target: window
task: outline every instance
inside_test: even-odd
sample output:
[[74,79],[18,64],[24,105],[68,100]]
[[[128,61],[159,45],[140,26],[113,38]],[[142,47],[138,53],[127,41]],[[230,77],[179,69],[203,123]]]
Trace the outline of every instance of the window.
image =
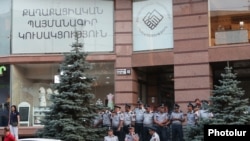
[[231,44],[248,43],[249,41],[250,19],[250,1],[248,0],[236,0],[238,1],[232,0],[209,0],[209,4],[210,26],[210,45],[213,46]]
[[11,66],[7,65],[0,64],[0,103],[1,105],[0,110],[0,125],[1,127],[6,126],[8,126],[9,108],[10,98],[10,90],[9,92],[10,84],[10,67]]
[[[45,63],[47,64],[17,64],[12,66],[12,72],[11,70],[12,80],[11,88],[12,90],[11,101],[13,105],[18,105],[25,102],[27,106],[30,105],[30,111],[28,115],[29,116],[27,125],[32,126],[36,126],[41,124],[41,120],[45,115],[46,111],[49,111],[49,106],[53,103],[50,99],[50,95],[57,92],[51,87],[54,82],[54,78],[59,72],[59,64]],[[91,63],[93,68],[87,72],[91,75],[95,77],[92,87],[92,93],[95,94],[95,98],[96,103],[99,102],[106,104],[106,98],[109,93],[114,93],[114,62],[99,62],[97,63]],[[20,110],[20,114],[22,114]]]

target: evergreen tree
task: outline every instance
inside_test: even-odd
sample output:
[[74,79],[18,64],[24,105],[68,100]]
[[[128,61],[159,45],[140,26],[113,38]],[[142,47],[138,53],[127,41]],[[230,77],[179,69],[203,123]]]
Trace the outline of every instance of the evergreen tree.
[[191,126],[187,127],[186,134],[186,140],[189,141],[203,141],[204,139],[204,125],[206,125],[210,123],[213,119],[207,118],[209,119],[200,119],[195,126]]
[[54,89],[57,90],[58,94],[53,94],[51,98],[52,103],[53,103],[50,107],[51,110],[47,113],[42,123],[44,126],[44,128],[37,132],[39,137],[50,138],[55,138],[60,139],[66,141],[95,141],[99,138],[103,138],[105,134],[105,128],[93,128],[93,119],[97,116],[97,112],[103,108],[101,105],[96,105],[93,101],[95,97],[93,93],[91,93],[91,89],[93,78],[86,73],[87,70],[91,69],[91,65],[86,61],[87,53],[81,52],[80,51],[83,46],[84,45],[78,42],[78,36],[76,31],[76,42],[72,44],[73,49],[69,54],[65,54],[65,58],[60,67],[61,72],[60,77],[60,83],[54,84]]
[[214,118],[200,119],[198,122],[196,126],[190,127],[187,130],[187,141],[203,141],[204,139],[204,125],[213,125],[211,124],[220,125],[240,125],[249,124],[250,119],[250,115],[246,112],[248,108],[248,99],[243,99],[244,93],[245,95],[244,90],[238,86],[241,82],[237,80],[237,76],[236,73],[232,73],[232,68],[228,66],[226,67],[225,68],[225,73],[220,74],[222,78],[223,79],[219,80],[220,85],[216,85],[214,86],[213,95],[210,97],[211,101],[211,105],[207,105],[208,111],[212,113]]
[[212,112],[214,116],[214,117],[211,124],[238,125],[246,124],[248,123],[250,119],[250,115],[245,113],[247,112],[248,106],[248,99],[242,97],[245,95],[244,89],[243,91],[239,86],[240,81],[237,80],[237,74],[232,72],[232,67],[226,66],[225,69],[225,73],[221,73],[222,80],[219,80],[220,85],[219,86],[215,85],[215,89],[213,90],[213,94],[211,97],[211,101],[212,105],[210,107],[210,112]]

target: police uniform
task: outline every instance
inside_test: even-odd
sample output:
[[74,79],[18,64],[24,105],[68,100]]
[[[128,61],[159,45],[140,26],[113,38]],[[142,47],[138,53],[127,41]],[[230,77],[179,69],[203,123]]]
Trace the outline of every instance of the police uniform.
[[[143,141],[148,141],[150,138],[150,134],[148,132],[149,127],[153,126],[154,113],[152,111],[148,112],[146,112],[148,111],[144,112],[143,117]],[[150,108],[150,107],[149,105],[145,105],[145,108]]]
[[214,117],[213,116],[213,114],[212,113],[208,111],[209,102],[206,100],[202,100],[202,109],[200,111],[200,119],[206,119]]
[[191,107],[192,109],[192,110],[187,112],[187,126],[194,126],[196,123],[195,114],[193,110],[193,107],[194,107],[192,103],[190,103],[186,106],[189,107]]
[[[144,109],[146,108],[141,107],[143,108],[136,107],[138,108],[135,108],[133,112],[134,112],[135,120],[135,132],[138,133],[138,134],[140,138],[140,140],[142,140],[143,128],[143,115],[146,110]],[[142,105],[144,104],[140,101],[138,101],[137,103],[138,105]]]
[[[128,134],[129,132],[128,127],[133,123],[131,122],[135,122],[134,113],[131,111],[127,111],[129,112],[124,112],[124,127],[123,127],[125,134]],[[125,105],[125,106],[130,109],[132,107],[128,104]]]
[[154,132],[151,137],[150,140],[151,141],[160,141],[160,138],[156,131],[157,129],[154,127],[149,127],[149,131],[150,130]]
[[[157,128],[157,132],[159,135],[161,140],[164,141],[168,141],[169,135],[169,131],[167,123],[164,123],[169,121],[169,114],[166,112],[162,112],[158,111],[160,112],[155,113],[154,117],[154,121],[158,122],[164,125],[162,126],[161,126],[157,124],[155,125]],[[163,108],[165,108],[165,106],[166,105],[162,104],[158,107]]]
[[104,114],[102,112],[98,112],[98,113],[95,117],[93,122],[94,126],[99,127],[101,127],[99,123],[102,118],[102,114]]
[[[123,126],[122,128],[121,126],[119,131],[118,132],[119,125],[120,127],[120,122],[123,122],[124,121],[124,117],[123,113],[119,111],[120,112],[115,113],[111,118],[112,120],[112,128],[114,132],[114,136],[115,135],[118,137],[119,141],[122,141],[124,138]],[[115,108],[119,108],[120,109],[121,107],[116,105]]]
[[102,125],[103,127],[107,127],[111,126],[111,112],[107,110],[102,114]]
[[[139,135],[134,132],[133,133],[129,132],[131,133],[126,134],[125,139],[125,141],[135,141],[136,140],[137,141],[139,139]],[[130,125],[128,128],[130,128],[128,129],[134,128],[134,127]]]
[[[184,120],[184,116],[182,112],[180,111],[179,111],[179,107],[181,107],[177,104],[174,105],[175,109],[172,113],[170,118],[172,122],[172,137],[173,141],[177,140],[179,141],[183,141],[183,130],[182,123]],[[178,111],[176,111],[177,109]]]
[[130,135],[132,134],[126,134],[125,139],[125,141],[134,141],[134,138],[139,138],[138,134],[135,133],[135,134]]

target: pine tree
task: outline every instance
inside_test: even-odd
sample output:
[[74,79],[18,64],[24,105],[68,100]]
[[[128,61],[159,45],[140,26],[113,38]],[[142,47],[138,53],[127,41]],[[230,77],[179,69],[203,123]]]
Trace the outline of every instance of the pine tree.
[[200,119],[196,125],[194,126],[187,127],[187,132],[186,130],[187,134],[185,135],[187,135],[186,140],[189,141],[203,141],[204,139],[204,125],[210,124],[211,120],[214,120],[209,118],[207,119]]
[[247,112],[248,107],[248,99],[244,98],[245,92],[239,87],[240,81],[237,80],[237,74],[232,72],[232,67],[226,66],[225,69],[225,73],[221,73],[222,80],[219,80],[220,85],[215,85],[215,89],[213,90],[213,94],[211,97],[211,101],[212,105],[210,107],[210,112],[212,112],[214,116],[214,117],[211,124],[215,124],[234,125],[238,125],[247,124],[250,120],[250,115],[245,113]]
[[45,127],[37,133],[39,137],[50,138],[55,138],[60,139],[66,141],[95,141],[99,138],[103,138],[105,134],[105,128],[93,128],[93,119],[97,116],[97,112],[103,108],[101,105],[96,105],[94,102],[95,95],[91,93],[91,89],[93,78],[93,76],[89,76],[86,72],[87,70],[91,69],[91,64],[86,61],[87,53],[81,52],[82,46],[84,45],[78,42],[78,36],[76,31],[76,42],[71,45],[73,49],[69,54],[65,54],[65,58],[60,67],[61,72],[60,77],[60,83],[54,84],[54,89],[57,90],[58,94],[53,94],[51,98],[52,103],[53,103],[50,107],[51,110],[47,113],[42,123]]
[[214,124],[219,125],[240,125],[249,124],[250,119],[250,115],[246,113],[246,112],[248,108],[248,99],[243,99],[244,93],[245,95],[244,90],[238,86],[241,82],[237,80],[237,76],[236,73],[232,73],[232,68],[228,66],[226,67],[225,68],[225,73],[220,74],[222,78],[223,79],[219,80],[220,85],[216,85],[214,86],[213,95],[210,97],[211,103],[207,108],[208,108],[208,112],[210,112],[213,114],[213,118],[204,119],[200,119],[200,120],[196,126],[190,127],[187,130],[187,141],[203,141],[204,139],[204,125],[210,125]]

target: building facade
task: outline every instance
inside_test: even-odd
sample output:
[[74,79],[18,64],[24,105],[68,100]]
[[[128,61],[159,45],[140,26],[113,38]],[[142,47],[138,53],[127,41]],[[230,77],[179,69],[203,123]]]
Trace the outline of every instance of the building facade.
[[179,104],[182,110],[186,111],[187,102],[193,102],[195,98],[208,100],[214,85],[218,84],[218,80],[226,65],[232,66],[237,74],[242,86],[246,93],[246,97],[250,97],[250,55],[249,33],[250,27],[250,3],[246,0],[238,2],[226,0],[112,0],[108,1],[102,0],[44,0],[40,2],[33,2],[29,0],[0,0],[0,85],[0,100],[2,104],[1,125],[5,127],[7,118],[6,110],[9,104],[17,105],[22,115],[22,126],[20,130],[20,137],[34,135],[35,129],[41,128],[40,120],[51,103],[49,99],[50,95],[57,92],[50,86],[54,83],[58,83],[57,79],[60,63],[63,59],[63,54],[72,51],[70,44],[74,42],[74,31],[79,32],[79,41],[84,44],[84,51],[89,53],[87,60],[93,64],[93,68],[89,73],[97,77],[93,85],[93,92],[96,96],[96,100],[106,104],[109,99],[106,95],[113,94],[115,104],[122,105],[129,103],[135,105],[138,100],[154,106],[165,103],[171,108],[175,102]]

